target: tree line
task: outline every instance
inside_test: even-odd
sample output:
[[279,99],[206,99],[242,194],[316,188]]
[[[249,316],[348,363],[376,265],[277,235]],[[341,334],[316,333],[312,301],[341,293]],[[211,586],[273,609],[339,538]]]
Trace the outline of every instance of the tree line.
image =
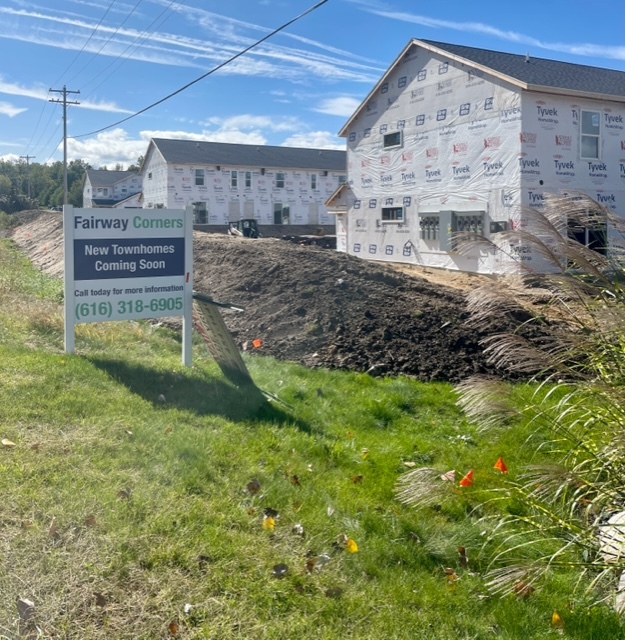
[[[49,208],[61,207],[63,203],[64,192],[63,175],[63,164],[60,160],[50,164],[30,163],[19,161],[0,160],[0,211],[9,214],[28,209]],[[73,160],[68,163],[67,169],[68,191],[68,203],[78,207],[82,207],[84,179],[86,171],[93,167],[82,160]],[[137,170],[139,166],[131,165],[127,170]],[[118,164],[113,170],[123,170],[122,165]]]

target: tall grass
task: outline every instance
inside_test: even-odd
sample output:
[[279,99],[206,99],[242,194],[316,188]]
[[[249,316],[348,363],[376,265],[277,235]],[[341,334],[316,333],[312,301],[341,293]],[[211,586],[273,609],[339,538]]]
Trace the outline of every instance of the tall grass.
[[[533,377],[534,392],[520,403],[514,389],[498,380],[478,378],[469,379],[459,387],[459,405],[483,433],[495,434],[522,425],[532,433],[525,446],[537,458],[519,474],[481,498],[492,512],[487,520],[489,569],[486,578],[490,592],[504,594],[527,593],[562,572],[577,575],[576,587],[591,597],[623,607],[618,582],[625,568],[625,295],[623,284],[623,220],[586,196],[554,196],[548,198],[544,212],[531,212],[529,229],[507,234],[499,248],[521,241],[533,248],[534,256],[541,256],[549,272],[541,276],[526,267],[519,277],[476,289],[468,297],[473,322],[481,326],[504,314],[519,319],[517,332],[492,337],[484,345],[494,363]],[[601,253],[584,246],[568,236],[570,227],[596,228],[604,224],[611,239],[610,249]],[[422,477],[404,481],[404,500],[420,503],[427,497],[432,475],[422,471]]]
[[[550,638],[559,634],[550,624],[554,608],[560,611],[572,638],[607,638],[622,632],[619,620],[601,608],[585,609],[582,598],[569,610],[570,575],[565,574],[528,599],[492,599],[481,578],[488,561],[479,557],[483,528],[472,491],[433,505],[426,516],[394,500],[394,485],[403,472],[424,464],[465,471],[472,467],[484,489],[501,481],[491,467],[496,456],[518,450],[518,465],[529,460],[521,449],[527,430],[484,435],[464,418],[448,385],[339,372],[313,371],[257,355],[243,354],[255,381],[290,405],[269,404],[259,413],[222,375],[199,340],[194,340],[192,369],[180,366],[180,335],[144,321],[78,325],[75,356],[63,353],[59,282],[35,271],[9,241],[0,241],[0,328],[0,491],[0,636],[91,639],[218,638],[432,638]],[[31,614],[17,608],[17,599],[34,604]],[[458,556],[458,546],[465,546],[468,562]],[[515,391],[522,399],[528,391],[519,386]]]

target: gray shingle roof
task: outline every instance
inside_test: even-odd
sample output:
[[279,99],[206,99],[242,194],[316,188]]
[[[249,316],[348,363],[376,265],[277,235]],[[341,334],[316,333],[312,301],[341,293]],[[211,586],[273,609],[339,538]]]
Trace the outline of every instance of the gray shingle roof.
[[138,175],[136,171],[118,171],[100,170],[88,169],[87,174],[92,187],[111,187],[126,178]]
[[484,49],[420,39],[416,43],[421,42],[440,49],[528,84],[562,89],[574,92],[584,92],[625,97],[625,72],[616,70],[558,61],[530,56],[493,51]]
[[227,167],[247,166],[252,167],[314,169],[332,171],[346,171],[346,152],[339,150],[317,149],[207,142],[203,141],[159,139],[155,138],[151,140],[168,163],[181,164],[197,164],[220,165]]

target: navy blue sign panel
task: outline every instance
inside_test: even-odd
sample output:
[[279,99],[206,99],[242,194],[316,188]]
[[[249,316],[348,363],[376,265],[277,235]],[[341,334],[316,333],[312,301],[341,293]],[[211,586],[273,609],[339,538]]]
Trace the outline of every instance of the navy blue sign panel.
[[146,238],[144,239],[108,239],[74,240],[74,280],[87,280],[173,276],[180,276],[185,274],[185,238]]

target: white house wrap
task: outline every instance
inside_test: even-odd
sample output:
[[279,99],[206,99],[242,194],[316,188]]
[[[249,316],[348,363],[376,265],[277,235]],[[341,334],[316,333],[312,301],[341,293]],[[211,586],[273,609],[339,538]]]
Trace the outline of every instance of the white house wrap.
[[[461,255],[454,250],[453,233],[467,231],[493,238],[497,232],[527,224],[521,206],[542,207],[545,192],[583,191],[622,216],[625,211],[625,73],[441,43],[412,40],[339,133],[347,138],[348,184],[327,202],[337,216],[338,246],[349,253],[370,259],[403,262],[492,274],[507,270],[515,262],[484,249]],[[535,260],[530,247],[509,247],[516,259]]]

